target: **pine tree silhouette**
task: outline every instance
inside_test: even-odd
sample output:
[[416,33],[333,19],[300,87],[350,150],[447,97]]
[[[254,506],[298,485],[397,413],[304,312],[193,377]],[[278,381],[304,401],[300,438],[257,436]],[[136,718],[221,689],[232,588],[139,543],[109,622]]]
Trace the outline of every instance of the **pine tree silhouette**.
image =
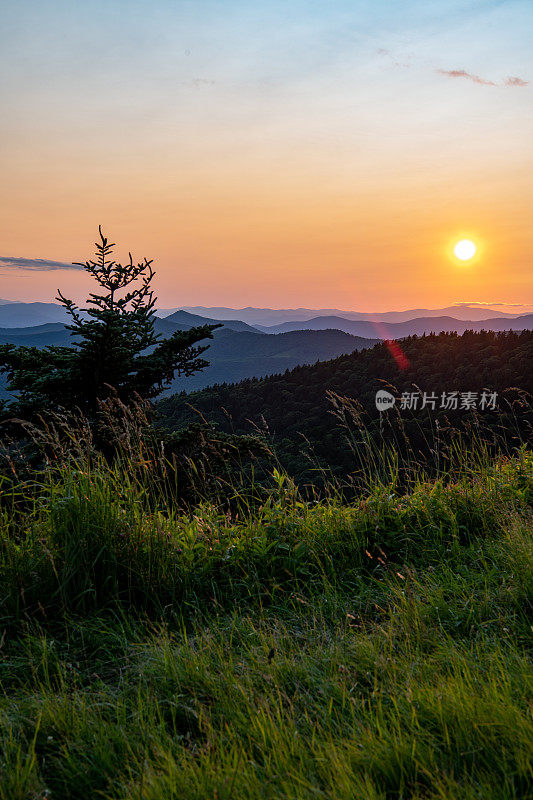
[[8,344],[0,346],[0,371],[6,373],[9,390],[16,393],[16,399],[7,406],[7,412],[27,417],[48,410],[78,408],[90,418],[96,413],[99,402],[113,394],[127,405],[135,397],[150,399],[156,397],[170,382],[175,374],[189,376],[209,364],[202,357],[208,346],[197,343],[212,338],[212,331],[220,325],[206,325],[175,332],[163,341],[154,331],[154,309],[156,301],[152,287],[154,272],[151,259],[135,264],[130,252],[128,262],[121,264],[113,259],[113,245],[99,228],[100,241],[96,243],[96,259],[77,263],[98,283],[99,291],[90,293],[82,310],[59,291],[57,297],[71,318],[70,330],[74,346],[25,347]]

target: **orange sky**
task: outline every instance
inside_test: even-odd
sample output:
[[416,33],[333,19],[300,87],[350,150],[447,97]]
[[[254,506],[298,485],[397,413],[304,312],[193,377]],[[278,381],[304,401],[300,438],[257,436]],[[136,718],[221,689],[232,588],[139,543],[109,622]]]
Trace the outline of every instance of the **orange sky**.
[[[257,11],[230,1],[223,15],[218,4],[201,0],[182,15],[172,3],[134,3],[134,15],[119,1],[112,13],[105,4],[90,2],[84,11],[54,2],[63,25],[60,34],[34,1],[10,9],[3,57],[8,76],[5,101],[9,110],[0,140],[3,155],[0,227],[0,298],[50,300],[58,287],[79,300],[86,287],[85,275],[74,270],[1,267],[1,257],[69,261],[90,258],[99,222],[118,245],[117,255],[155,258],[157,290],[162,306],[193,305],[337,307],[364,311],[443,306],[462,299],[533,305],[531,242],[533,124],[530,51],[525,23],[533,17],[526,3],[406,3],[403,15],[392,15],[385,26],[371,3],[339,3],[334,12],[310,13],[301,2],[280,26],[281,3]],[[449,255],[454,240],[471,237],[479,246],[479,257],[463,265]],[[109,40],[102,43],[91,11],[107,17]]]

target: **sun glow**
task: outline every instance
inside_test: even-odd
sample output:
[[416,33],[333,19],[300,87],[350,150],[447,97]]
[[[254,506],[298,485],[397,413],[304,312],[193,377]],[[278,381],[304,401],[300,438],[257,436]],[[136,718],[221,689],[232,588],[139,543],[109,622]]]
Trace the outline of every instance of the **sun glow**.
[[472,240],[464,239],[457,242],[454,247],[454,253],[457,258],[463,261],[467,261],[472,259],[476,253],[477,249],[476,245]]

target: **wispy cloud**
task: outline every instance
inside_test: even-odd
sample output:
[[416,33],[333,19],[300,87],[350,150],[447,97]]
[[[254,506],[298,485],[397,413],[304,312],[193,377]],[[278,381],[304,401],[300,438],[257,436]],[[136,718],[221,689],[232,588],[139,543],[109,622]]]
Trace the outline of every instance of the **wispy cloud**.
[[479,301],[457,301],[452,304],[455,306],[475,307],[488,308],[494,307],[501,308],[507,308],[511,309],[516,308],[522,309],[531,308],[530,304],[504,302],[500,301],[489,302]]
[[41,272],[61,270],[83,270],[83,267],[74,264],[47,259],[41,259],[7,256],[0,256],[0,269],[19,270],[37,271]]
[[513,304],[496,301],[495,302],[485,301],[457,301],[452,305],[461,306],[480,306],[482,307],[500,305],[498,306],[505,305],[511,305],[509,306],[518,305],[522,304]]
[[509,76],[504,82],[506,86],[515,86],[522,87],[528,85],[529,81],[527,81],[519,77],[515,76]]
[[[376,53],[381,56],[389,58],[392,61],[392,65],[397,68],[411,68],[411,62],[405,59],[405,57],[412,58],[412,56],[408,54],[402,55],[397,58],[394,53],[387,49],[383,48],[377,48]],[[399,60],[401,56],[403,60]]]
[[435,72],[451,78],[464,78],[478,84],[485,85],[496,86],[497,84],[492,81],[483,78],[475,74],[468,72],[464,70],[447,70],[439,69]]
[[493,81],[485,79],[478,75],[468,72],[465,70],[451,70],[437,69],[436,72],[447,77],[454,78],[463,78],[475,83],[488,86],[493,86],[522,87],[528,85],[529,81],[523,79],[517,76],[509,76],[499,84]]

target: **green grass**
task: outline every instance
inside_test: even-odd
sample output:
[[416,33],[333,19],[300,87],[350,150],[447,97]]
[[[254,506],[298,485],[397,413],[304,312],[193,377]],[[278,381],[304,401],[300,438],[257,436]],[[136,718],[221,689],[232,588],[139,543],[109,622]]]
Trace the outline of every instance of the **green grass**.
[[136,798],[144,800],[227,800],[231,798],[382,798],[533,798],[533,678],[531,668],[533,562],[533,455],[524,450],[514,458],[483,465],[455,481],[420,482],[406,495],[378,483],[351,506],[336,497],[313,503],[301,501],[292,483],[278,474],[263,505],[233,502],[231,514],[207,502],[187,515],[163,501],[159,507],[145,486],[119,467],[69,467],[49,474],[32,487],[4,484],[0,525],[0,800],[31,798]]

